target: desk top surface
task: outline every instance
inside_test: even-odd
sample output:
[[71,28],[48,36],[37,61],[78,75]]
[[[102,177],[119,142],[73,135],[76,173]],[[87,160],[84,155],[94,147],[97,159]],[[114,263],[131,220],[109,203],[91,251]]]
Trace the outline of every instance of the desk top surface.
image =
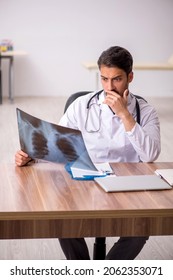
[[27,55],[27,52],[19,50],[16,50],[12,51],[0,52],[0,57],[3,57],[1,58],[6,57],[20,56]]
[[[135,65],[134,63],[133,69],[136,70],[173,70],[173,63],[136,63]],[[91,70],[98,70],[98,67],[96,63],[92,62],[85,62],[87,63],[83,63],[83,65],[86,69]]]
[[[148,210],[148,215],[151,215],[155,212],[158,216],[165,211],[166,215],[172,215],[173,211],[173,190],[155,191],[122,192],[116,193],[105,193],[94,181],[80,181],[72,180],[70,176],[65,170],[63,165],[48,163],[38,163],[30,166],[21,167],[17,167],[13,164],[0,164],[0,171],[1,176],[0,185],[0,219],[21,218],[30,219],[30,215],[35,215],[36,219],[42,215],[52,218],[56,215],[68,218],[72,216],[78,218],[81,214],[84,218],[86,214],[87,216],[94,215],[98,217],[105,214],[110,216],[115,215],[130,215],[136,211],[141,215]],[[154,170],[158,168],[173,168],[173,163],[159,163],[115,163],[111,165],[117,175],[127,175],[154,174]]]

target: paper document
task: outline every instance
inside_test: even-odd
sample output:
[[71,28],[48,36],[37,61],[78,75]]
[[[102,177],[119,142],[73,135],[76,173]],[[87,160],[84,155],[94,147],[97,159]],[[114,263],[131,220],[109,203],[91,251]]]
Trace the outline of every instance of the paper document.
[[71,166],[71,170],[73,178],[87,178],[85,177],[89,178],[99,177],[103,177],[109,174],[111,174],[114,172],[109,164],[110,163],[94,163],[96,170],[81,169],[79,166],[78,168],[76,163],[75,163]]
[[83,178],[88,177],[103,176],[107,174],[101,171],[95,171],[82,169],[76,168],[72,166],[71,169],[71,173],[72,171],[73,178]]
[[173,169],[157,169],[155,172],[156,174],[160,176],[172,186],[173,186]]
[[108,174],[113,174],[114,173],[109,163],[107,162],[103,163],[94,163],[94,164],[97,169],[98,170],[104,172],[106,172]]

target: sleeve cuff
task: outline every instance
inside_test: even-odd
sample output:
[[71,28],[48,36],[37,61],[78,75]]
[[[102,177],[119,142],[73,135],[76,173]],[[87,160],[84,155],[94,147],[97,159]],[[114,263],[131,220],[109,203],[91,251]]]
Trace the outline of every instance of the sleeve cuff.
[[126,134],[129,136],[133,136],[134,134],[135,128],[136,130],[137,122],[132,129],[133,130],[127,131],[126,130]]

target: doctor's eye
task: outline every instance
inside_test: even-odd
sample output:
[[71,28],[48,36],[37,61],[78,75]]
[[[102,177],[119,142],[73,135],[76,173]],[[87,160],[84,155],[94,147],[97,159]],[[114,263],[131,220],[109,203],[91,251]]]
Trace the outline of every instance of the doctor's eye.
[[101,80],[106,82],[107,81],[109,80],[105,77],[101,77]]
[[122,81],[122,77],[115,77],[113,80],[113,81],[118,82]]

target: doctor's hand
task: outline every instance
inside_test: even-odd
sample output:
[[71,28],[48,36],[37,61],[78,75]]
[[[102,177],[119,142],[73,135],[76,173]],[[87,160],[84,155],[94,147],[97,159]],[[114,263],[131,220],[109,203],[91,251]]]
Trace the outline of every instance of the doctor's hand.
[[108,91],[106,92],[107,94],[105,99],[103,103],[107,104],[111,109],[122,121],[124,125],[125,130],[127,131],[131,131],[137,122],[135,120],[128,110],[127,106],[128,98],[129,91],[126,89],[123,94],[123,96],[121,96],[117,93],[113,91]]
[[23,166],[27,164],[28,162],[32,160],[28,155],[29,154],[27,154],[21,150],[20,150],[16,152],[15,157],[15,162],[17,166]]
[[106,91],[106,97],[103,103],[108,105],[114,113],[116,113],[117,116],[121,118],[125,118],[124,117],[129,115],[129,112],[127,108],[127,100],[129,92],[128,89],[126,89],[123,94],[123,96],[122,96],[116,92],[112,91]]

